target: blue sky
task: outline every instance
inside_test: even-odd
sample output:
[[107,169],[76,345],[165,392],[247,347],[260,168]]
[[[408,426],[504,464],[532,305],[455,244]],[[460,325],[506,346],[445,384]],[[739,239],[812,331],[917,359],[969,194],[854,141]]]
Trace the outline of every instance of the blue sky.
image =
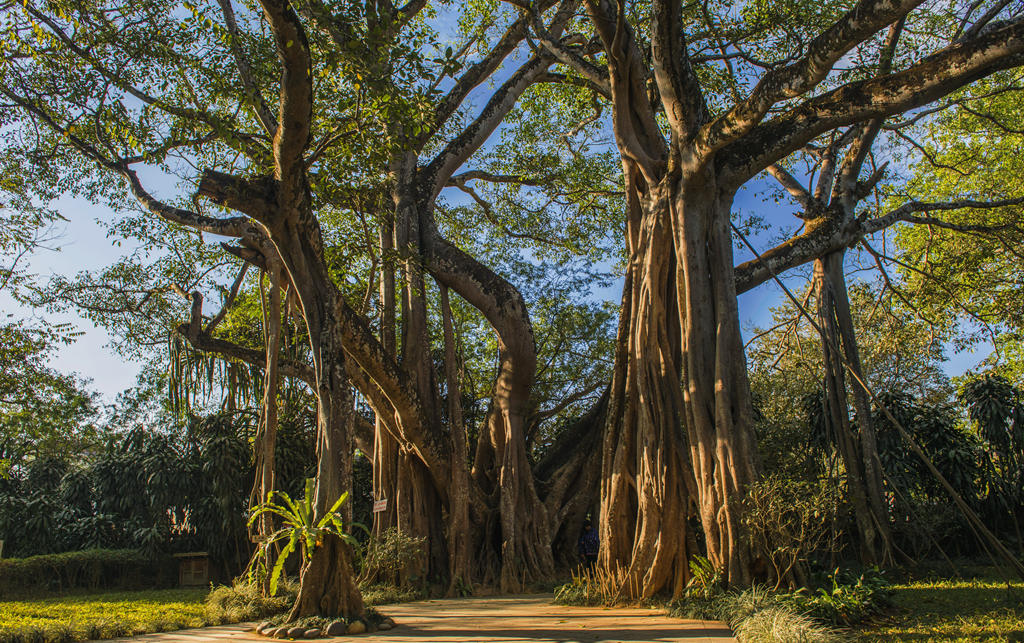
[[[58,351],[50,366],[62,372],[75,372],[93,380],[92,387],[102,393],[106,401],[112,401],[117,393],[134,384],[140,365],[127,361],[108,347],[110,337],[103,328],[98,328],[90,321],[76,313],[58,314],[44,310],[27,308],[13,301],[7,293],[0,293],[0,311],[19,318],[42,319],[52,322],[70,322],[83,333],[76,341]],[[57,205],[60,211],[69,220],[58,227],[60,233],[54,244],[59,250],[40,250],[30,259],[29,270],[45,281],[49,276],[59,274],[72,275],[82,270],[103,268],[125,252],[125,248],[118,248],[106,235],[106,229],[97,222],[97,218],[109,218],[110,212],[77,199],[61,199]]]
[[[110,402],[120,392],[134,383],[140,364],[127,361],[109,347],[110,338],[107,333],[79,315],[73,314],[58,315],[25,309],[0,292],[0,311],[19,317],[41,317],[50,321],[71,322],[84,333],[75,343],[60,350],[51,365],[58,370],[78,373],[92,380],[92,386]],[[64,199],[56,205],[68,220],[58,241],[60,251],[40,251],[32,260],[30,270],[44,279],[53,274],[72,275],[78,271],[105,267],[133,248],[118,247],[107,237],[105,227],[97,223],[97,219],[109,221],[115,217],[114,213],[80,200]],[[736,196],[735,208],[743,214],[758,213],[772,226],[771,232],[755,235],[750,241],[761,250],[777,244],[781,229],[793,229],[792,206],[761,198],[766,186],[761,180],[754,180]],[[770,309],[785,300],[777,284],[769,282],[739,297],[739,308],[745,334],[753,327],[765,325],[770,319]],[[962,353],[951,357],[947,370],[954,375],[977,363],[983,355]],[[453,9],[442,11],[433,23],[442,32],[451,28]],[[592,295],[618,303],[621,283]],[[794,290],[803,288],[803,277],[789,275],[786,279]],[[512,56],[509,67],[496,75],[495,82],[501,82],[513,67],[517,56]],[[752,257],[746,250],[736,250],[737,264]],[[143,171],[143,179],[149,181],[157,177]],[[491,88],[481,87],[479,96],[486,96]],[[158,188],[168,183],[156,180]]]
[[[71,322],[83,333],[74,343],[59,350],[50,366],[64,372],[76,372],[92,381],[92,386],[110,403],[120,391],[133,385],[141,364],[126,360],[109,347],[110,336],[102,329],[78,314],[53,314],[46,311],[29,309],[17,304],[6,294],[0,294],[0,310],[19,318],[34,317],[56,322]],[[30,270],[44,279],[53,274],[70,275],[82,270],[102,268],[132,249],[115,245],[97,219],[108,220],[115,215],[108,210],[76,199],[66,199],[56,204],[68,220],[58,241],[59,251],[40,251],[31,259]],[[769,282],[739,297],[740,315],[746,335],[752,326],[763,326],[769,321],[771,308],[784,302],[784,296],[776,284]],[[759,184],[755,183],[737,196],[736,208],[745,212],[757,211],[774,224],[789,225],[791,207],[762,201],[758,193]],[[987,347],[980,347],[981,353],[963,352],[951,355],[946,371],[951,375],[958,375],[985,357]],[[621,282],[612,287],[595,293],[595,297],[619,301]],[[763,233],[751,240],[759,249],[771,247],[773,239]],[[795,290],[803,287],[803,276],[789,275],[787,284]],[[736,263],[750,259],[750,253],[737,249]],[[774,228],[770,234],[779,234]]]

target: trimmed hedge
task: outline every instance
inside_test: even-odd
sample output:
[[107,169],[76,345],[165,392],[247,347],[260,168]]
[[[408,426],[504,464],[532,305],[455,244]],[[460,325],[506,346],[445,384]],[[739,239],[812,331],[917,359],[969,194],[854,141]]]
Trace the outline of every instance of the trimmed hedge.
[[126,549],[92,549],[87,550],[41,555],[18,559],[0,559],[0,597],[45,591],[65,591],[73,589],[127,589],[173,587],[177,580],[177,563],[172,557],[149,557],[136,550]]

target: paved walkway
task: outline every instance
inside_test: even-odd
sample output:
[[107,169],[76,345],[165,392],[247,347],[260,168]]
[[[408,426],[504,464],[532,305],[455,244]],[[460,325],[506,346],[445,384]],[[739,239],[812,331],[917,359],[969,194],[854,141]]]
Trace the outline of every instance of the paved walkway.
[[[551,604],[551,595],[540,596],[488,597],[431,600],[377,607],[380,612],[395,619],[397,625],[393,630],[361,635],[318,640],[322,641],[376,643],[469,643],[530,641],[544,643],[641,642],[730,643],[735,641],[729,629],[721,623],[667,618],[662,610],[646,609],[565,607]],[[141,636],[122,640],[134,643],[195,643],[199,641],[270,641],[252,632],[253,624],[239,624]]]

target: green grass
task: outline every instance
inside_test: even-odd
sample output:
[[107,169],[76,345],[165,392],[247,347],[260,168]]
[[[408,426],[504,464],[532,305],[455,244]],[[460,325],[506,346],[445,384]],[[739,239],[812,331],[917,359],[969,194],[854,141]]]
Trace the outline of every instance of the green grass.
[[[259,619],[287,610],[297,590],[296,583],[284,582],[286,596],[270,599],[262,598],[250,587],[239,585],[218,588],[211,592],[208,588],[90,593],[78,591],[63,595],[0,601],[0,643],[67,643],[92,639],[103,639]],[[366,605],[417,600],[426,596],[423,592],[380,586],[363,589]]]
[[58,643],[100,638],[108,638],[206,625],[203,601],[208,592],[206,588],[97,593],[0,602],[0,643]]
[[968,641],[1005,642],[1024,642],[1024,582],[1016,581],[1008,583],[999,576],[987,574],[978,578],[958,580],[920,580],[894,585],[893,611],[860,629],[857,634],[860,641],[960,643]]

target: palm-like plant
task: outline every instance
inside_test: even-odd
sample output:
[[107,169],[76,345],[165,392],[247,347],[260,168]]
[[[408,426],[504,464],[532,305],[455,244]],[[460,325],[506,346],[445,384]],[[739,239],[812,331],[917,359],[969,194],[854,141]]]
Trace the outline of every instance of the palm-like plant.
[[[261,548],[264,552],[269,551],[271,544],[287,541],[280,551],[271,571],[269,587],[270,595],[276,595],[279,580],[285,563],[290,554],[299,548],[304,568],[316,548],[322,545],[325,537],[332,534],[353,547],[358,547],[358,541],[344,530],[344,523],[339,511],[348,498],[348,491],[342,494],[322,517],[316,518],[314,507],[314,478],[306,478],[304,497],[296,503],[286,492],[276,491],[272,492],[268,501],[255,508],[249,518],[250,527],[260,516],[268,513],[278,517],[283,525],[268,537]],[[279,498],[281,502],[274,502]]]

